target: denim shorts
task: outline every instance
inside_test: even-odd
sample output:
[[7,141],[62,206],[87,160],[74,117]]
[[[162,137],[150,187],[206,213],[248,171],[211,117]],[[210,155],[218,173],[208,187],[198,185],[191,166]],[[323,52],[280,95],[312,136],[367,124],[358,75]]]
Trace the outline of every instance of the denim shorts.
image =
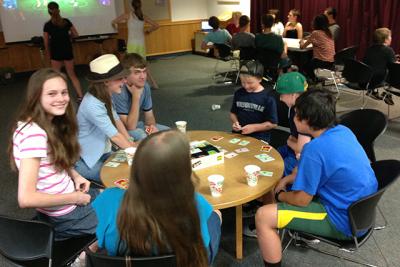
[[[56,241],[67,239],[72,237],[95,233],[98,221],[94,210],[90,204],[83,206],[78,206],[71,212],[67,214],[60,216],[49,216],[45,214],[38,212],[37,216],[40,221],[46,222],[52,225],[54,232]],[[88,193],[91,195],[91,202],[96,198],[99,193],[98,189],[90,189]]]

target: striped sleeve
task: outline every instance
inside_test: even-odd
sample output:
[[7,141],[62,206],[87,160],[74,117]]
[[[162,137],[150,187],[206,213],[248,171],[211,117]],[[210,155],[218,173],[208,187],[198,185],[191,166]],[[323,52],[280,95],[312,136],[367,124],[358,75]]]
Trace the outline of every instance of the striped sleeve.
[[30,128],[23,129],[21,132],[16,132],[16,137],[14,140],[14,144],[18,149],[20,158],[43,158],[47,157],[48,146],[47,141],[47,135],[45,131],[35,124],[30,126],[26,126]]

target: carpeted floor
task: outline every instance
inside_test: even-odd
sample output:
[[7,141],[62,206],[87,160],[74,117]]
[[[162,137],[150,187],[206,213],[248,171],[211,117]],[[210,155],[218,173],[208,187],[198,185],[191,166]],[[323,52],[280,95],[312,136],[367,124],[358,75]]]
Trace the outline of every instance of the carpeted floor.
[[[211,78],[214,74],[215,59],[194,55],[187,54],[178,56],[164,57],[151,61],[150,67],[161,88],[152,92],[155,112],[157,121],[166,125],[173,126],[176,120],[188,120],[188,130],[206,129],[230,131],[229,112],[233,93],[237,86],[217,83]],[[30,218],[33,214],[33,209],[22,210],[17,207],[17,175],[11,172],[8,165],[8,159],[5,152],[9,142],[8,135],[8,128],[25,88],[29,74],[19,74],[14,82],[8,85],[0,85],[0,121],[3,129],[0,133],[0,141],[2,156],[0,160],[0,213],[23,218]],[[400,197],[397,193],[400,189],[400,183],[396,182],[384,195],[380,205],[389,223],[385,230],[376,231],[367,243],[357,252],[349,257],[364,259],[367,262],[381,266],[399,266],[400,258],[399,250],[400,244]],[[232,209],[223,210],[223,234],[219,253],[213,266],[263,266],[256,238],[244,238],[244,259],[238,262],[234,257],[234,213]],[[343,260],[320,254],[314,251],[290,246],[283,256],[282,266],[357,266],[356,264],[347,262]],[[400,159],[400,119],[390,121],[387,131],[376,140],[375,147],[378,160],[391,158]],[[337,108],[339,113],[360,107],[356,96],[343,92],[340,97]],[[377,101],[370,99],[365,107],[378,109],[387,114],[387,105],[382,101]],[[400,116],[400,106],[399,99],[395,99],[395,105],[391,107],[390,112],[391,116]],[[84,88],[87,84],[83,77],[87,70],[87,66],[78,66],[77,71]],[[225,63],[219,66],[218,71],[229,70],[231,66]],[[212,103],[221,105],[221,109],[213,111],[211,107]],[[327,250],[336,253],[336,249],[328,246],[322,246]],[[377,218],[378,224],[383,221],[379,214]],[[0,258],[0,266],[4,266]]]

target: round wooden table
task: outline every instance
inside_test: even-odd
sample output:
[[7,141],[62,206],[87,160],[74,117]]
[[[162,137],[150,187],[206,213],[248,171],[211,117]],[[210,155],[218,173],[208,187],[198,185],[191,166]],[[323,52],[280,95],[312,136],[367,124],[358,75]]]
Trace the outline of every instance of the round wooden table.
[[[223,164],[217,165],[194,171],[195,175],[200,178],[197,187],[197,191],[203,195],[215,209],[220,209],[236,207],[236,258],[242,259],[243,244],[242,213],[242,204],[261,197],[272,189],[282,176],[284,165],[283,161],[279,153],[274,148],[269,152],[260,152],[261,146],[266,145],[265,143],[254,138],[238,134],[216,131],[190,131],[186,133],[190,141],[198,141],[205,140],[215,146],[219,146],[228,151],[225,154],[232,152],[239,154],[232,158],[225,158]],[[129,178],[129,167],[126,162],[122,162],[119,166],[115,168],[103,166],[100,174],[103,184],[107,187],[112,187],[117,186],[113,183],[120,178]],[[258,166],[264,171],[270,171],[274,173],[271,177],[259,176],[259,180],[257,186],[253,187],[248,186],[244,169],[247,164],[253,164]],[[224,176],[224,181],[222,195],[219,197],[212,197],[209,189],[207,177],[212,174],[219,174]],[[254,156],[263,153],[269,155],[275,159],[269,162],[262,162]],[[228,141],[234,138],[251,142],[243,147],[239,143],[233,144]],[[248,148],[248,152],[238,153],[234,151],[241,148]],[[211,140],[216,136],[221,136],[223,139],[216,141]],[[112,155],[105,164],[113,159]]]

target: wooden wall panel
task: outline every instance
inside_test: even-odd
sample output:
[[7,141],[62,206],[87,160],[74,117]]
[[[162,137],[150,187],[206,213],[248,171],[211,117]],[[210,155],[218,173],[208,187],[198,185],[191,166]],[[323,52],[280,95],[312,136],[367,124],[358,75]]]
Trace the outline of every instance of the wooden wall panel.
[[[160,27],[159,29],[145,36],[146,47],[148,56],[160,55],[180,52],[193,51],[193,45],[194,33],[200,30],[200,20],[193,20],[189,21],[174,22],[168,21],[159,21]],[[42,62],[39,48],[35,47],[31,47],[24,43],[4,45],[3,33],[0,32],[0,67],[10,67],[14,68],[16,72],[32,71],[42,67]],[[95,57],[104,53],[117,53],[117,39],[126,39],[127,35],[126,25],[120,24],[118,27],[119,33],[111,39],[104,40],[102,44],[92,40],[76,42],[73,44],[75,64],[87,64]],[[49,66],[49,62],[45,62],[45,65]]]

